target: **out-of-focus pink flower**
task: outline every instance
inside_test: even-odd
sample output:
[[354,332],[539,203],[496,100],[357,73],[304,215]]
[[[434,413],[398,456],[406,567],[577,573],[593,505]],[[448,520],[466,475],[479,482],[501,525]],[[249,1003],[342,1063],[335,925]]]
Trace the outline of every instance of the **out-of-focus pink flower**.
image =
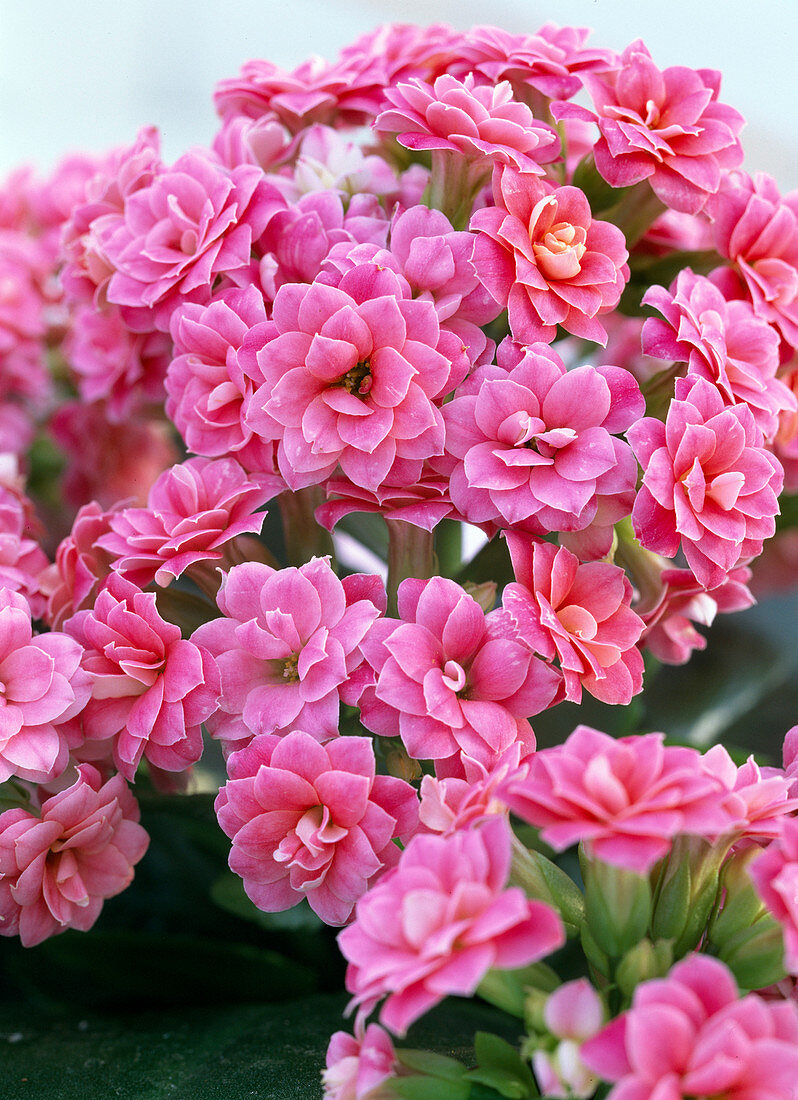
[[[376,603],[362,595],[357,577],[339,581],[326,559],[315,558],[300,567],[276,570],[262,563],[249,562],[233,567],[224,579],[217,600],[224,617],[202,625],[192,636],[216,656],[222,684],[219,714],[212,725],[214,735],[226,742],[244,741],[255,734],[301,728],[312,732],[320,741],[337,735],[340,687],[362,659],[359,646],[380,611]],[[384,596],[381,582],[373,578]]]
[[692,748],[663,745],[664,735],[659,733],[616,739],[587,726],[578,726],[563,745],[538,751],[529,763],[526,777],[511,781],[500,793],[510,809],[527,822],[541,828],[542,838],[558,851],[582,841],[590,857],[643,874],[670,850],[672,839],[679,834],[715,836],[731,832],[737,820],[723,803],[729,789],[702,766],[700,754]]
[[35,538],[27,537],[32,533],[37,533],[30,523],[30,502],[24,496],[17,498],[0,477],[0,587],[24,594],[34,618],[40,618],[44,612],[45,600],[46,571],[50,568],[48,558]]
[[92,698],[81,715],[84,735],[92,741],[114,738],[113,757],[116,768],[131,782],[142,757],[165,771],[180,772],[196,762],[202,753],[201,725],[216,709],[219,693],[219,678],[213,658],[205,648],[182,638],[180,628],[160,618],[153,593],[145,593],[117,573],[110,573],[91,610],[80,611],[67,622],[68,632],[85,647],[81,665],[90,677]]
[[581,1044],[595,1035],[601,1028],[604,1021],[604,1007],[600,996],[588,980],[584,978],[564,983],[547,998],[544,1008],[544,1022],[550,1033],[559,1041],[552,1051],[538,1049],[533,1053],[532,1064],[538,1084],[543,1094],[553,1099],[586,1098],[594,1095],[599,1079],[585,1067],[579,1056]]
[[126,889],[133,877],[133,867],[145,854],[150,839],[139,823],[139,807],[122,777],[117,775],[104,784],[98,771],[87,763],[78,767],[78,779],[66,789],[43,800],[39,816],[21,808],[11,808],[0,815],[0,931],[0,935],[19,935],[23,946],[30,947],[70,927],[86,931],[95,923],[104,901]]
[[633,377],[621,368],[581,366],[567,371],[556,352],[537,344],[526,350],[521,362],[507,373],[496,367],[483,368],[469,379],[463,392],[443,407],[447,454],[457,460],[450,474],[450,492],[453,504],[472,523],[491,521],[505,527],[523,523],[540,535],[553,531],[583,531],[596,517],[600,500],[606,508],[612,499],[617,520],[630,513],[634,501],[637,466],[628,444],[610,434],[624,432],[644,413],[644,400]]
[[696,214],[720,187],[722,169],[736,168],[742,161],[743,154],[738,135],[744,120],[736,110],[718,101],[721,74],[712,70],[693,70],[679,65],[659,71],[642,41],[638,40],[625,49],[615,70],[601,75],[586,74],[582,79],[593,100],[595,112],[572,103],[552,105],[555,119],[574,118],[597,122],[601,136],[593,149],[597,169],[612,187],[628,187],[647,178],[656,195],[670,208]]
[[671,1100],[693,1097],[711,1097],[722,1100],[792,1100],[798,1069],[798,1011],[793,1003],[766,1001],[755,993],[740,998],[733,975],[721,961],[704,955],[690,955],[672,968],[666,978],[641,983],[634,992],[632,1007],[582,1046],[581,1057],[601,1078],[616,1083],[608,1095],[608,1100],[639,1100],[656,1097]]
[[629,273],[624,235],[616,226],[593,218],[585,195],[576,187],[553,188],[539,179],[506,166],[494,173],[494,205],[475,212],[469,227],[479,232],[474,247],[474,262],[484,283],[497,302],[507,308],[513,338],[521,343],[550,342],[556,337],[558,325],[574,335],[606,345],[607,333],[596,317],[616,307]]
[[380,1015],[381,1022],[395,1034],[403,1034],[414,1021],[449,994],[472,995],[488,969],[516,969],[546,956],[564,943],[563,927],[556,913],[542,902],[528,900],[519,888],[505,889],[510,869],[510,830],[503,818],[493,818],[482,825],[447,836],[417,835],[403,852],[398,867],[383,877],[357,904],[355,922],[338,935],[339,947],[349,963],[346,984],[361,1015],[366,1016],[387,993]]
[[718,388],[726,404],[745,403],[751,409],[756,423],[767,439],[772,439],[778,430],[781,413],[797,411],[796,395],[775,375],[779,365],[779,340],[776,331],[755,313],[749,301],[738,300],[727,301],[711,280],[695,275],[689,268],[680,272],[668,291],[658,286],[648,288],[642,302],[657,309],[665,319],[647,318],[642,329],[642,347],[644,354],[671,362],[687,362],[689,374],[705,378]]
[[565,698],[580,702],[583,689],[605,702],[626,704],[642,687],[643,660],[637,646],[644,624],[631,608],[632,588],[623,570],[616,565],[604,562],[581,563],[568,549],[510,532],[506,535],[517,580],[505,586],[502,602],[504,610],[513,622],[518,640],[550,661],[558,660],[564,680]]
[[40,583],[47,597],[46,620],[52,629],[59,629],[71,615],[92,605],[101,582],[110,573],[113,556],[97,545],[98,539],[109,531],[110,513],[104,511],[95,500],[82,507],[74,521],[70,534],[59,544],[54,565],[49,566]]
[[365,1028],[356,1026],[354,1036],[341,1031],[334,1033],[329,1044],[326,1057],[326,1068],[322,1073],[322,1082],[325,1090],[323,1100],[390,1100],[390,1086],[386,1090],[381,1087],[397,1075],[398,1064],[391,1037],[377,1024],[371,1024]]
[[732,269],[716,269],[712,276],[728,298],[750,297],[756,315],[775,326],[790,347],[798,348],[798,200],[795,195],[782,197],[774,180],[765,174],[759,174],[753,179],[741,172],[730,176],[710,204],[715,248],[734,265]]
[[82,649],[74,639],[55,631],[33,637],[30,608],[23,595],[0,587],[0,683],[2,690],[3,705],[0,709],[0,783],[13,776],[37,783],[43,783],[58,777],[67,765],[68,747],[57,726],[81,711],[89,696],[90,686],[89,679],[80,667]]
[[386,89],[385,94],[390,106],[377,117],[374,126],[379,133],[395,133],[401,145],[414,150],[444,150],[459,154],[469,160],[507,164],[528,173],[543,174],[542,165],[555,159],[560,151],[558,135],[549,125],[536,121],[527,105],[514,99],[510,82],[478,83],[473,74],[468,74],[462,81],[449,74],[443,74],[431,84],[417,78]]
[[415,789],[403,780],[375,774],[375,760],[371,739],[359,737],[340,737],[321,745],[310,734],[295,729],[285,735],[261,734],[228,758],[228,780],[214,803],[221,827],[233,842],[229,860],[231,869],[243,878],[247,895],[264,912],[288,910],[306,897],[310,906],[326,924],[343,925],[348,921],[356,902],[376,877],[399,860],[400,849],[393,842],[398,836],[405,844],[417,827],[418,803]]
[[720,391],[703,377],[677,378],[675,399],[671,401],[665,424],[653,418],[642,418],[626,433],[645,474],[632,513],[635,532],[643,547],[674,558],[680,546],[696,578],[709,590],[719,586],[731,570],[761,553],[763,541],[773,534],[784,473],[777,459],[762,446],[762,436],[747,405],[725,406]]
[[361,700],[362,719],[367,726],[386,733],[384,722],[400,735],[410,755],[417,759],[445,759],[462,751],[489,768],[514,741],[534,745],[532,731],[526,719],[550,706],[559,685],[559,675],[532,654],[532,650],[503,629],[503,619],[485,614],[479,604],[457,583],[440,576],[427,581],[404,580],[398,590],[399,621],[387,619],[364,644],[364,653],[377,674],[373,705]]
[[100,548],[114,555],[114,569],[142,588],[154,578],[159,585],[166,585],[197,562],[217,562],[223,559],[222,547],[240,534],[259,532],[266,514],[255,512],[282,487],[279,478],[264,474],[248,474],[233,457],[214,460],[203,458],[190,459],[165,471],[151,488],[145,508],[127,508],[110,516],[111,531],[98,541]]
[[749,868],[749,872],[762,899],[781,925],[785,941],[785,969],[793,975],[798,975],[798,817],[782,817],[780,835],[768,845],[764,853],[753,861]]

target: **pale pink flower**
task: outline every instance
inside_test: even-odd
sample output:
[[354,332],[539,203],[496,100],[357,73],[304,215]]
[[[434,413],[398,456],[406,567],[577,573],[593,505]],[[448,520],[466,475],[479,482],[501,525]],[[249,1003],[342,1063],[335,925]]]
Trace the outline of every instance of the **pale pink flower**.
[[527,173],[543,174],[542,165],[555,159],[560,151],[558,135],[550,126],[535,119],[529,107],[513,98],[513,91],[509,82],[479,83],[472,73],[461,80],[448,73],[440,76],[431,84],[417,78],[385,89],[385,96],[390,106],[377,117],[373,127],[380,133],[396,134],[399,144],[414,150],[445,150],[482,163],[509,164]]
[[212,460],[205,458],[190,459],[165,471],[151,488],[145,508],[127,508],[110,516],[111,531],[97,542],[100,548],[114,555],[114,568],[142,588],[154,578],[159,585],[165,585],[199,562],[220,562],[223,557],[222,548],[238,535],[260,531],[265,514],[255,512],[282,487],[279,478],[265,474],[248,474],[233,457]]
[[616,226],[593,218],[585,195],[576,187],[555,187],[506,165],[494,173],[494,205],[477,211],[471,219],[470,228],[478,231],[473,260],[486,287],[501,306],[507,308],[513,339],[526,344],[541,340],[549,344],[555,338],[558,325],[574,335],[606,345],[607,333],[596,317],[616,308],[629,273],[624,235]]
[[731,570],[761,553],[763,541],[773,535],[783,474],[779,461],[762,446],[762,436],[747,405],[725,406],[720,391],[703,377],[677,379],[675,398],[671,401],[665,424],[653,418],[642,418],[626,433],[645,474],[631,514],[636,535],[644,547],[672,558],[680,548],[697,579],[709,590],[720,585]]
[[139,807],[121,776],[114,776],[104,784],[98,771],[89,764],[82,764],[74,784],[56,794],[43,799],[39,816],[19,807],[0,813],[0,916],[0,935],[19,935],[23,946],[30,947],[71,927],[86,932],[97,920],[104,900],[122,892],[133,879],[133,867],[145,854],[150,839],[139,823]]
[[457,461],[450,473],[450,493],[453,504],[471,523],[494,522],[503,527],[522,524],[538,533],[585,530],[596,518],[600,502],[606,510],[613,502],[616,521],[629,513],[634,502],[637,467],[629,445],[613,435],[627,430],[644,412],[644,402],[634,378],[621,368],[581,366],[567,371],[557,354],[540,344],[527,349],[519,364],[506,373],[498,368],[483,368],[469,379],[464,393],[443,406],[447,454]]
[[528,900],[518,887],[506,889],[510,866],[510,830],[505,820],[495,817],[479,826],[447,836],[417,835],[404,850],[396,869],[388,873],[357,903],[355,922],[338,935],[339,947],[349,963],[346,984],[361,1015],[366,1016],[387,993],[379,1019],[391,1031],[398,1035],[448,994],[471,996],[489,969],[515,969],[542,958],[564,943],[563,927],[556,913],[542,902]]
[[387,620],[364,642],[363,651],[376,673],[375,702],[361,701],[362,717],[367,727],[386,733],[385,723],[400,735],[411,757],[437,760],[457,755],[462,750],[488,768],[515,741],[534,745],[533,734],[526,719],[550,706],[559,685],[559,675],[532,654],[531,649],[504,629],[504,620],[494,615],[486,616],[479,604],[458,584],[441,576],[428,581],[404,580],[398,590],[398,620]]
[[608,1100],[645,1100],[656,1097],[669,1100],[710,1097],[714,1100],[792,1100],[798,1072],[798,1010],[793,1003],[767,1001],[755,993],[740,997],[733,975],[721,961],[704,955],[691,955],[675,965],[665,978],[644,982],[636,988],[631,1007],[581,1047],[581,1057],[602,1079],[616,1083],[608,1095]]
[[391,1038],[378,1024],[371,1024],[366,1027],[356,1025],[354,1037],[342,1031],[334,1033],[329,1044],[326,1057],[326,1068],[322,1073],[322,1082],[325,1090],[323,1100],[389,1100],[391,1093],[390,1086],[382,1087],[397,1075],[399,1067]]
[[544,1022],[550,1034],[559,1041],[552,1051],[540,1049],[533,1052],[532,1064],[541,1092],[553,1100],[592,1097],[600,1080],[585,1067],[580,1058],[580,1045],[598,1033],[604,1021],[604,1007],[598,992],[586,978],[564,983],[547,998],[544,1008]]
[[339,581],[326,559],[315,558],[300,567],[276,570],[265,564],[249,562],[233,567],[224,579],[216,600],[224,617],[202,625],[192,637],[215,655],[221,676],[220,712],[212,725],[214,735],[226,742],[244,741],[253,735],[302,727],[321,740],[337,735],[340,688],[363,658],[358,647],[379,614],[378,606],[364,592],[357,576]]
[[696,214],[720,186],[722,170],[738,167],[743,155],[738,136],[744,120],[736,110],[718,101],[721,73],[711,70],[693,70],[678,65],[659,71],[642,41],[638,40],[625,49],[615,70],[601,75],[586,74],[583,81],[593,100],[594,112],[571,103],[552,105],[555,119],[576,118],[596,122],[601,135],[594,148],[595,163],[602,177],[614,187],[627,187],[647,179],[656,195],[670,208]]
[[261,734],[228,758],[228,782],[222,787],[214,805],[221,827],[233,842],[229,860],[231,869],[243,878],[246,893],[258,908],[266,912],[283,911],[305,899],[326,924],[343,925],[349,920],[356,901],[379,875],[398,861],[400,850],[393,840],[398,837],[405,844],[417,827],[418,801],[414,788],[401,779],[376,775],[372,739],[360,737],[338,737],[322,745],[308,733],[296,729],[284,735]]
[[729,789],[703,767],[700,754],[693,748],[664,745],[664,734],[654,733],[617,739],[581,724],[562,745],[538,751],[528,764],[527,776],[510,782],[500,794],[513,812],[540,829],[543,840],[559,851],[581,841],[590,857],[645,875],[670,849],[672,840],[678,834],[716,836],[731,832],[737,820],[723,803]]
[[33,636],[29,605],[23,596],[6,588],[0,588],[0,681],[3,703],[0,709],[0,783],[13,776],[41,784],[57,777],[63,772],[68,760],[68,746],[57,725],[76,715],[88,700],[90,689],[89,679],[80,667],[82,648],[74,639],[56,631]]
[[581,563],[568,549],[508,531],[506,536],[517,580],[505,586],[501,604],[514,625],[517,639],[550,662],[557,661],[563,676],[565,698],[580,702],[583,689],[605,702],[625,704],[642,689],[643,660],[637,646],[644,624],[631,608],[632,588],[623,570],[614,564],[603,562]]
[[181,637],[180,628],[164,620],[158,612],[154,593],[145,593],[117,573],[109,574],[91,609],[79,612],[66,623],[69,633],[83,645],[82,667],[90,678],[92,697],[81,715],[84,737],[95,741],[113,738],[113,764],[131,782],[142,758],[169,772],[181,772],[198,760],[202,752],[201,725],[215,712],[219,695],[219,679],[214,660],[207,649]]
[[745,403],[752,411],[756,424],[768,440],[775,436],[782,413],[795,412],[798,407],[794,393],[775,376],[779,365],[779,339],[775,330],[755,313],[750,303],[742,300],[727,301],[712,282],[687,268],[681,271],[668,290],[658,286],[649,287],[642,302],[657,309],[665,319],[648,318],[642,327],[642,348],[645,355],[671,362],[687,362],[689,374],[705,378],[718,388],[726,404]]
[[781,924],[785,942],[785,970],[794,975],[798,975],[798,816],[782,817],[780,835],[768,845],[763,854],[757,857],[749,867],[749,872],[759,893],[769,910]]

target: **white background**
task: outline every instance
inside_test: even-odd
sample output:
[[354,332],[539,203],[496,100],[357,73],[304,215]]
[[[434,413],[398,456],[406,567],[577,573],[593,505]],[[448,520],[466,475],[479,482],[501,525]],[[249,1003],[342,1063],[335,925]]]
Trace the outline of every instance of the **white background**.
[[739,109],[750,123],[743,133],[747,169],[770,171],[785,191],[798,187],[798,0],[536,0],[370,0],[41,0],[0,0],[0,176],[21,162],[32,162],[45,171],[65,152],[83,148],[97,151],[132,140],[140,125],[154,122],[163,132],[165,158],[172,160],[192,144],[209,142],[215,126],[211,97],[216,80],[235,75],[246,58],[264,57],[291,68],[313,52],[332,59],[340,47],[384,21],[448,22],[463,29],[475,23],[494,23],[512,31],[534,32],[546,21],[594,28],[591,44],[619,49],[641,36],[660,68],[674,64],[722,69],[724,76],[721,99]]

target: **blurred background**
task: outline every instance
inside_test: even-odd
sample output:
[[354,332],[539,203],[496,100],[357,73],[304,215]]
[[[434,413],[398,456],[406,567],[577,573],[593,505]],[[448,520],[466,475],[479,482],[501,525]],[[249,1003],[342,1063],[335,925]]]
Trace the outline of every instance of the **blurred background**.
[[749,169],[771,172],[785,191],[798,187],[798,80],[795,57],[798,34],[798,4],[791,0],[668,0],[667,5],[645,0],[493,0],[489,6],[474,0],[200,0],[127,0],[116,5],[105,0],[82,0],[78,5],[51,0],[0,0],[0,176],[24,161],[47,171],[64,152],[82,149],[100,151],[114,144],[129,142],[143,123],[154,123],[162,131],[165,157],[172,160],[193,144],[208,143],[215,127],[211,96],[216,81],[236,74],[244,60],[261,56],[289,69],[314,53],[332,59],[343,45],[383,22],[447,22],[462,29],[477,23],[494,23],[514,32],[533,32],[546,22],[593,27],[592,45],[619,49],[642,37],[657,64],[721,69],[724,77],[721,99],[739,109],[749,122],[742,135]]

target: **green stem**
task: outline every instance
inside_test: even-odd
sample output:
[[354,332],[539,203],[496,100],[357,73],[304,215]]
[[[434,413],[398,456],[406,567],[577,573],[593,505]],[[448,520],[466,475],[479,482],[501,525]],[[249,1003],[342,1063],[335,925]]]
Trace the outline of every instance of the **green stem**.
[[329,556],[334,560],[334,553],[332,537],[315,519],[315,509],[326,500],[321,486],[310,486],[294,492],[284,492],[277,499],[283,523],[284,536],[288,565],[299,566],[306,563],[314,556],[319,557]]
[[393,616],[397,615],[397,590],[402,581],[410,577],[428,579],[435,575],[435,569],[432,533],[401,520],[385,518],[389,534],[387,594],[388,598],[388,614]]

